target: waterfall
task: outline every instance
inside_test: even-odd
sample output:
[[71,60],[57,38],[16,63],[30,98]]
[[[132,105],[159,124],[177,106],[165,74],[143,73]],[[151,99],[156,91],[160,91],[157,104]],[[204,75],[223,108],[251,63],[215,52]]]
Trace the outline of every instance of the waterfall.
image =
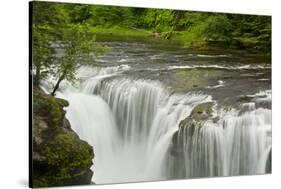
[[248,112],[247,112],[240,116],[234,115],[229,118],[225,118],[225,128],[223,132],[224,138],[224,161],[225,166],[224,175],[236,175],[257,174],[261,174],[265,173],[266,169],[265,164],[266,166],[267,155],[265,158],[264,156],[271,147],[271,110],[259,108]]
[[[191,127],[185,127],[179,131],[179,134],[177,140],[177,145],[182,147],[182,161],[175,163],[175,166],[184,166],[183,172],[180,177],[190,178],[195,177],[226,176],[231,176],[257,174],[263,174],[267,172],[268,167],[266,167],[267,161],[271,148],[271,110],[260,108],[239,115],[239,111],[224,112],[219,122],[215,124],[211,122],[207,122],[201,127],[197,126]],[[180,159],[177,158],[170,161],[177,161]],[[175,173],[174,172],[175,177],[180,176]]]
[[[254,108],[241,114],[237,111],[225,112],[220,113],[220,121],[216,124],[207,121],[202,127],[179,129],[179,122],[188,116],[196,105],[212,101],[212,97],[201,93],[173,94],[160,82],[151,80],[135,79],[115,76],[129,69],[128,66],[80,69],[79,74],[84,80],[79,87],[72,91],[64,90],[62,96],[68,100],[70,105],[66,110],[66,115],[71,124],[72,129],[84,140],[93,146],[95,154],[93,169],[94,173],[93,180],[96,184],[162,180],[173,178],[186,178],[206,176],[218,176],[265,173],[266,165],[271,149],[271,110],[260,108]],[[173,136],[177,131],[181,133],[177,141],[183,148],[183,154],[175,160],[182,159],[176,164],[171,162],[171,149],[171,143]]]

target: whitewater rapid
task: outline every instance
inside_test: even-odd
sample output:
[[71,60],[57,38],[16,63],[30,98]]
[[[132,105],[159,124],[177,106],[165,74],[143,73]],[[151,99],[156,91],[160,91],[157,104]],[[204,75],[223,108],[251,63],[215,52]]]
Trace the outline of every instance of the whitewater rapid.
[[[72,129],[84,140],[93,146],[95,154],[92,168],[94,172],[93,181],[98,184],[160,180],[179,178],[183,178],[238,175],[249,174],[261,174],[266,173],[269,156],[271,152],[271,109],[257,108],[254,104],[250,105],[245,113],[241,114],[239,110],[224,111],[218,108],[216,112],[220,119],[216,124],[208,122],[201,128],[191,132],[189,128],[181,130],[183,136],[176,141],[182,144],[184,153],[181,158],[181,165],[176,165],[170,151],[172,137],[179,129],[179,122],[188,116],[196,105],[206,102],[215,102],[211,96],[197,92],[182,94],[172,93],[159,81],[140,79],[134,79],[126,77],[114,77],[131,68],[127,64],[115,67],[95,68],[84,67],[79,70],[78,75],[82,80],[78,86],[74,87],[67,84],[63,86],[59,96],[68,100],[70,105],[67,109],[66,117],[70,121]],[[184,169],[181,173],[177,172],[179,166]],[[271,100],[271,97],[264,99],[257,100]]]

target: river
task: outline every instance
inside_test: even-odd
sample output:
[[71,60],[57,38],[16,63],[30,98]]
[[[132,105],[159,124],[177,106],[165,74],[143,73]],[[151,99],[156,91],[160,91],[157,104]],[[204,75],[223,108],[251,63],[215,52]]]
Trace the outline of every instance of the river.
[[[269,161],[271,154],[271,64],[267,64],[267,60],[260,57],[245,53],[226,51],[222,52],[198,51],[181,48],[175,45],[134,41],[119,41],[114,40],[98,42],[111,47],[111,50],[102,56],[97,57],[98,66],[81,68],[76,72],[80,82],[73,84],[63,82],[59,90],[58,96],[67,99],[70,104],[66,109],[66,116],[70,121],[72,129],[78,133],[79,137],[93,146],[95,154],[92,168],[94,172],[93,182],[100,184],[160,180],[184,178],[256,174],[262,174],[271,172]],[[179,129],[179,122],[186,118],[197,105],[205,102],[214,102],[216,115],[220,119],[215,123],[207,123],[199,129],[196,136],[187,135],[176,142],[182,143],[184,150],[182,157],[171,157],[171,143],[173,136]],[[180,166],[174,162],[175,158],[182,159]],[[188,129],[180,132],[189,132]]]

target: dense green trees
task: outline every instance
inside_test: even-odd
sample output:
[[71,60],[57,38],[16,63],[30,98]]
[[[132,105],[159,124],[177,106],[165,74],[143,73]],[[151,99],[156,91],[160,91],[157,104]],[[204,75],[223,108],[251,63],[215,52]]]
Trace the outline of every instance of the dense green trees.
[[[87,5],[66,5],[66,7],[73,6],[71,9],[65,8],[70,11],[73,18],[79,17],[80,18],[71,21],[76,21],[85,22],[94,28],[112,29],[111,32],[118,32],[118,28],[122,31],[135,29],[136,32],[142,30],[148,33],[157,33],[161,38],[174,40],[177,39],[184,45],[190,44],[195,41],[205,42],[212,41],[212,42],[216,41],[223,42],[231,48],[246,49],[254,49],[258,52],[270,54],[271,48],[271,17],[265,16],[215,13],[197,12],[174,10],[152,9],[106,6]],[[100,34],[106,30],[100,30]]]
[[250,47],[254,46],[258,50],[264,52],[270,52],[271,50],[271,17],[267,16],[241,15],[229,15],[229,19],[231,20],[231,24],[235,27],[231,33],[233,41],[237,41],[242,45],[246,47]]
[[62,19],[58,19],[61,17],[60,12],[58,7],[51,4],[39,3],[33,3],[33,8],[32,12],[33,16],[32,19],[32,40],[33,60],[34,78],[34,84],[39,85],[41,79],[47,76],[46,70],[50,68],[53,61],[53,56],[55,52],[51,45],[51,41],[54,41],[54,37],[57,31],[53,30],[53,28],[60,28],[55,26],[59,24],[64,24]]
[[[60,84],[63,79],[71,81],[75,81],[75,71],[79,66],[93,64],[95,63],[94,57],[104,52],[105,48],[95,43],[95,35],[91,33],[87,23],[82,24],[80,21],[85,19],[85,14],[75,14],[66,8],[70,8],[64,4],[45,3],[35,2],[33,5],[33,20],[32,24],[33,44],[33,55],[34,85],[38,86],[41,80],[48,76],[53,76],[57,81],[51,94],[54,95]],[[80,11],[84,11],[86,7],[82,6]],[[78,16],[83,17],[83,19],[78,17]]]
[[[209,42],[222,42],[230,48],[246,49],[253,49],[257,52],[261,52],[269,55],[271,51],[271,17],[265,16],[230,14],[206,13],[174,10],[152,9],[91,5],[39,2],[33,2],[33,9],[32,27],[33,35],[33,62],[34,84],[39,85],[40,81],[49,75],[53,76],[57,79],[57,83],[54,87],[53,95],[63,79],[71,80],[75,79],[74,71],[81,65],[94,63],[94,57],[103,52],[105,48],[97,45],[95,42],[95,34],[102,33],[106,33],[124,35],[140,35],[143,37],[154,36],[162,39],[177,40],[182,44],[189,47],[197,43],[197,47],[201,47]],[[63,52],[58,50],[63,48]]]

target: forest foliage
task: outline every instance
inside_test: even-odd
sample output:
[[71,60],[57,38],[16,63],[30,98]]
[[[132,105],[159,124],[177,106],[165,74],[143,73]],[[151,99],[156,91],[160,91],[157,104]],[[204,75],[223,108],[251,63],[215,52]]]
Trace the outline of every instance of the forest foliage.
[[[53,75],[58,81],[58,85],[62,79],[74,80],[74,71],[82,64],[93,64],[95,56],[104,52],[107,48],[95,44],[95,36],[100,34],[127,35],[145,37],[154,37],[163,40],[172,40],[177,41],[186,47],[200,48],[205,47],[210,43],[221,44],[228,48],[239,49],[249,49],[253,51],[267,56],[271,54],[271,16],[265,16],[216,13],[183,11],[177,10],[154,9],[93,5],[61,3],[39,2],[33,2],[33,9],[32,25],[33,37],[33,48],[34,84],[38,85],[42,79],[48,75]],[[60,48],[64,49],[63,54],[56,51]],[[54,86],[53,95],[58,86]]]
[[174,32],[174,35],[186,35],[185,40],[188,42],[193,40],[210,41],[223,41],[237,48],[248,48],[252,47],[262,51],[270,51],[271,43],[271,16],[266,16],[248,15],[200,12],[182,11],[178,10],[152,9],[128,7],[122,7],[94,5],[64,4],[64,11],[69,14],[73,23],[88,23],[91,27],[102,28],[120,28],[142,30],[163,34]]

